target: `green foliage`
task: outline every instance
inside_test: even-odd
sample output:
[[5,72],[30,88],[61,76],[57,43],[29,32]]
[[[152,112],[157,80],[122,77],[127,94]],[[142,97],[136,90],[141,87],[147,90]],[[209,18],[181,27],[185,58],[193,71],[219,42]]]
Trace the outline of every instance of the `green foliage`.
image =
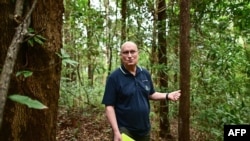
[[[97,106],[101,107],[101,102],[102,96],[104,89],[103,84],[99,83],[96,83],[95,87],[90,86],[86,85],[87,86],[82,86],[82,85],[70,80],[69,78],[62,78],[61,82],[61,86],[60,95],[59,104],[69,108],[78,107],[82,108],[84,107],[93,105],[99,107]],[[88,84],[88,82],[84,82],[87,84]]]
[[33,72],[29,71],[25,71],[27,70],[23,71],[18,71],[16,74],[16,76],[18,76],[22,75],[26,78],[30,76],[32,76]]
[[[246,75],[244,72],[248,63],[246,62],[245,51],[244,49],[237,40],[234,33],[227,31],[231,34],[219,33],[217,31],[219,27],[214,30],[209,29],[209,33],[214,36],[208,36],[210,40],[205,40],[201,38],[202,42],[199,42],[196,48],[193,49],[192,64],[192,73],[198,75],[193,75],[192,80],[193,83],[192,88],[192,95],[191,100],[193,117],[192,117],[195,122],[193,122],[195,126],[203,132],[208,132],[213,138],[210,140],[222,140],[223,134],[223,124],[242,124],[250,122],[248,112],[249,114],[249,108],[250,102],[249,98],[245,93],[245,89],[244,85],[246,81]],[[198,57],[199,59],[195,58]]]
[[66,81],[69,81],[69,78],[63,78],[65,77],[61,78],[61,84],[59,104],[62,105],[64,105],[66,107],[73,107],[74,103],[74,100],[82,100],[83,98],[80,93],[79,90],[80,92],[78,85],[73,82],[71,83]]
[[[192,55],[191,62],[191,121],[192,128],[210,136],[206,140],[223,140],[223,124],[239,124],[250,123],[249,114],[250,105],[249,90],[250,86],[249,47],[250,38],[249,33],[250,26],[249,21],[249,0],[244,1],[240,0],[233,1],[227,0],[223,1],[207,0],[202,1],[196,0],[192,2],[191,9],[192,26],[190,38]],[[108,10],[102,5],[94,6],[89,7],[87,1],[82,0],[78,1],[65,1],[64,49],[59,55],[63,60],[60,104],[69,107],[83,106],[90,105],[100,106],[106,78],[109,69],[113,70],[120,65],[119,52],[121,28],[120,5],[108,6]],[[179,62],[178,49],[179,43],[179,5],[175,2],[169,2],[167,9],[168,20],[167,21],[167,49],[168,66],[164,66],[157,64],[151,64],[150,60],[152,56],[152,49],[154,38],[153,30],[158,23],[153,23],[154,5],[151,1],[130,1],[127,11],[128,17],[126,20],[127,26],[127,40],[132,40],[138,43],[140,51],[140,60],[139,65],[145,67],[151,71],[153,80],[158,80],[157,75],[155,70],[164,70],[168,75],[168,91],[178,89],[179,69]],[[176,119],[178,115],[177,104],[170,104],[170,117]],[[153,110],[151,116],[154,118],[155,114]],[[115,4],[111,0],[110,4]],[[92,78],[93,84],[90,83]],[[105,10],[109,11],[107,14]]]
[[34,30],[35,29],[29,28],[28,31],[29,32],[31,37],[28,39],[28,44],[33,47],[34,45],[34,43],[39,43],[37,44],[43,45],[46,40],[47,39],[40,35],[37,35]]
[[57,55],[62,59],[62,63],[65,67],[67,64],[74,66],[74,68],[77,64],[78,66],[78,62],[74,61],[75,60],[70,59],[70,55],[66,53],[67,52],[63,49],[61,49],[60,55],[58,52]]
[[40,102],[38,100],[34,100],[26,96],[15,94],[11,95],[8,97],[13,101],[17,102],[21,104],[27,105],[29,108],[38,109],[47,109],[48,107],[44,105]]

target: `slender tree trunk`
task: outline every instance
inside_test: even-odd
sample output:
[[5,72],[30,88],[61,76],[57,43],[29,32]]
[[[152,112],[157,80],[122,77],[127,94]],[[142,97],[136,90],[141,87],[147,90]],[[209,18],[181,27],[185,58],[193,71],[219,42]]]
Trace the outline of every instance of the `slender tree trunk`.
[[[165,88],[165,91],[168,86],[168,81],[167,68],[166,70],[167,64],[167,50],[166,31],[166,17],[167,19],[166,10],[166,1],[164,0],[159,0],[157,4],[158,9],[157,14],[158,12],[158,49],[159,65],[163,68],[158,70],[159,82],[160,87]],[[167,101],[161,101],[160,104],[160,137],[163,139],[168,139],[166,138],[170,137],[170,124],[168,116],[169,109],[168,107],[168,103],[165,102]]]
[[[158,10],[158,6],[156,6],[156,7],[153,11],[152,9],[153,20],[153,24],[152,39],[152,46],[150,58],[150,64],[151,66],[157,63],[158,62],[157,49],[157,24],[158,16],[157,12]],[[155,68],[149,67],[152,68],[151,72],[152,74],[155,73],[156,70],[154,69]],[[157,80],[153,80],[156,82],[157,82]]]
[[180,98],[179,119],[178,131],[179,137],[179,141],[189,141],[190,139],[190,132],[189,134],[190,122],[189,120],[190,116],[190,43],[189,39],[190,25],[190,14],[189,7],[190,1],[188,0],[181,0],[180,3],[180,86],[181,92],[182,94]]
[[105,20],[106,24],[105,29],[105,33],[108,38],[106,42],[106,55],[107,61],[108,71],[108,75],[110,75],[112,67],[112,56],[113,58],[112,54],[112,50],[111,41],[112,41],[111,36],[111,21],[109,17],[110,13],[110,7],[109,0],[105,0],[104,3],[106,15]]
[[126,25],[127,11],[127,0],[122,0],[121,2],[122,6],[121,11],[122,20],[121,18],[122,22],[121,35],[121,39],[122,43],[126,41],[126,33],[127,29],[126,31]]
[[[90,20],[89,24],[88,22],[87,25],[87,48],[89,48],[88,53],[87,51],[88,63],[87,61],[88,65],[88,84],[89,86],[93,86],[93,74],[94,76],[93,72],[94,68],[93,70],[93,64],[92,59],[93,61],[92,56],[93,58],[92,49],[93,51],[92,41],[93,33],[92,33],[93,31],[91,29],[92,25],[90,24],[92,23],[91,20],[89,19],[93,19],[90,17],[87,18]],[[90,11],[91,7],[90,0],[88,0],[88,8]]]
[[[37,5],[32,14],[31,21],[31,26],[36,32],[41,31],[40,35],[46,38],[45,44],[41,45],[35,42],[33,47],[26,42],[20,45],[20,49],[14,69],[11,77],[8,95],[13,94],[18,94],[25,95],[33,99],[36,99],[40,101],[49,108],[45,110],[41,110],[31,109],[24,105],[12,101],[8,99],[6,103],[3,116],[4,115],[2,127],[0,133],[0,141],[30,141],[34,140],[45,141],[56,141],[56,125],[59,93],[61,65],[61,59],[56,54],[62,46],[62,36],[61,31],[62,27],[63,1],[61,0],[45,1],[47,2],[38,1]],[[5,35],[0,37],[1,49],[0,66],[3,67],[3,60],[7,49],[13,37],[15,27],[13,19],[10,18],[13,13],[13,1],[0,0],[1,12],[6,14],[0,14],[1,20],[1,24],[0,31]],[[19,71],[24,71],[22,70],[32,71],[33,75],[27,78],[14,75]],[[34,1],[26,1],[25,6],[30,4]]]

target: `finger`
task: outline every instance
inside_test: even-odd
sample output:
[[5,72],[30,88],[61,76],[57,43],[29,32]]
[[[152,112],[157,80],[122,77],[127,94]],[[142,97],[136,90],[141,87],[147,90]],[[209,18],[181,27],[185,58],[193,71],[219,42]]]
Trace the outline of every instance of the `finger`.
[[176,95],[175,98],[175,100],[178,100],[179,99],[179,95]]
[[180,96],[180,93],[175,93],[175,96],[178,97]]
[[175,91],[179,93],[182,91],[180,90]]

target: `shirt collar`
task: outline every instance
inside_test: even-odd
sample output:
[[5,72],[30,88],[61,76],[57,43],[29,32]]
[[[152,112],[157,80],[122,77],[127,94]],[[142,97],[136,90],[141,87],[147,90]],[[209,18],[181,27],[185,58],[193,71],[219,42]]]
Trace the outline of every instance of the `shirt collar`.
[[[119,69],[120,69],[121,72],[125,75],[130,74],[130,72],[126,69],[124,65],[121,65]],[[142,71],[143,69],[139,66],[135,66],[137,67],[136,72],[136,74]]]

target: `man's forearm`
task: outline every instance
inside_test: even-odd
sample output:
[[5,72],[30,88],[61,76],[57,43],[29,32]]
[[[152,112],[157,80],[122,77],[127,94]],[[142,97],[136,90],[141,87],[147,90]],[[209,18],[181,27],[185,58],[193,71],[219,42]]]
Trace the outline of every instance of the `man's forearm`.
[[110,124],[112,128],[114,133],[117,132],[119,132],[119,130],[117,122],[115,113],[114,108],[113,106],[106,106],[105,111],[107,117]]
[[159,100],[165,100],[166,98],[166,94],[168,93],[164,93],[156,92],[155,93],[149,96],[149,99],[158,101]]
[[149,96],[149,99],[154,100],[166,100],[164,99],[168,100],[177,101],[181,95],[180,90],[176,90],[178,91],[174,91],[167,94],[168,93],[164,93],[156,92]]

